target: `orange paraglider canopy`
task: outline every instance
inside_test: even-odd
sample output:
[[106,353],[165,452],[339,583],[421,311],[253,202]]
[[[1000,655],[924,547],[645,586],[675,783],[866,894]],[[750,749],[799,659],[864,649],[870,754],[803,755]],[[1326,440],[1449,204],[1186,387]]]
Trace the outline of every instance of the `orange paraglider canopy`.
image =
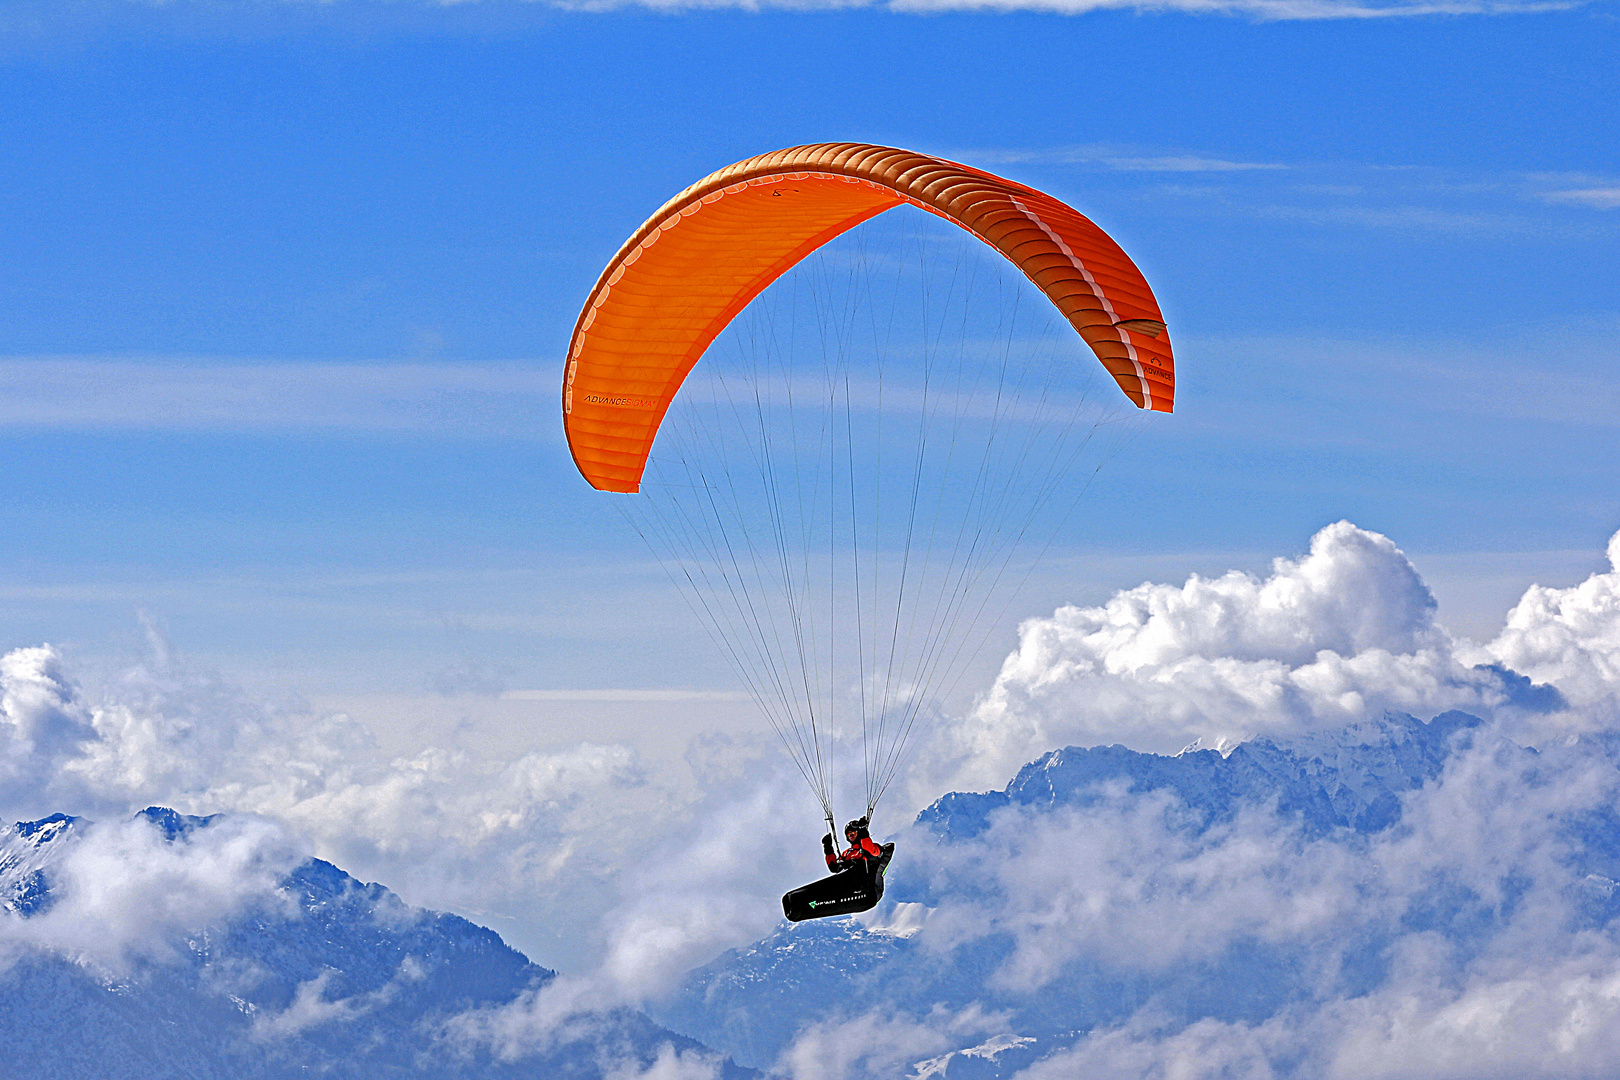
[[591,486],[608,491],[637,492],[654,438],[676,392],[714,338],[764,289],[808,254],[858,224],[906,202],[961,226],[1000,252],[1048,295],[1137,407],[1170,413],[1174,403],[1173,357],[1160,309],[1143,276],[1124,251],[1095,224],[1062,202],[1039,191],[951,161],[893,148],[840,143],[803,146],[754,157],[713,173],[674,197],[637,230],[603,271],[585,305],[572,335],[563,388],[564,425],[575,462]]

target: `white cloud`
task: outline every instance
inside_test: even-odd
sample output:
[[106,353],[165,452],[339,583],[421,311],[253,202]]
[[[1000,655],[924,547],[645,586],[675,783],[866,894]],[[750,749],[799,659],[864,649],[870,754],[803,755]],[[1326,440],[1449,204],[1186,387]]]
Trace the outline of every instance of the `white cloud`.
[[[0,778],[5,811],[23,819],[61,810],[96,818],[116,818],[153,803],[199,814],[226,812],[272,817],[301,838],[306,849],[361,875],[386,882],[415,904],[450,910],[509,913],[536,920],[546,904],[598,910],[611,904],[611,879],[626,858],[639,855],[655,836],[677,827],[684,810],[667,784],[652,782],[632,751],[619,745],[582,742],[555,752],[528,752],[503,761],[430,745],[405,758],[384,755],[366,729],[341,714],[319,712],[297,702],[262,702],[219,680],[157,663],[131,669],[93,700],[73,683],[57,650],[44,647],[12,651],[0,663],[1,741],[15,770],[8,789]],[[580,915],[573,932],[582,933],[594,918]]]
[[1532,585],[1507,617],[1505,628],[1484,650],[1493,659],[1539,681],[1555,684],[1572,702],[1612,719],[1620,716],[1620,532],[1609,541],[1607,552],[1611,568],[1607,573],[1595,573],[1579,585],[1562,589]]
[[[1093,805],[1056,812],[1000,811],[982,838],[941,847],[901,836],[907,871],[940,886],[973,878],[975,893],[941,887],[934,911],[907,926],[916,947],[938,958],[990,940],[1007,943],[982,987],[994,1004],[1037,999],[1087,964],[1149,980],[1199,979],[1247,950],[1288,956],[1295,995],[1269,1018],[1230,1023],[1177,1012],[1162,1000],[1030,1068],[1030,1078],[1080,1074],[1160,1076],[1601,1076],[1620,1070],[1611,1037],[1620,995],[1620,935],[1582,915],[1584,873],[1570,825],[1620,804],[1620,772],[1603,752],[1554,740],[1533,756],[1501,737],[1540,723],[1545,734],[1611,721],[1620,674],[1620,535],[1609,546],[1613,569],[1568,589],[1531,588],[1487,646],[1453,642],[1422,579],[1390,539],[1342,522],[1319,531],[1304,557],[1277,560],[1270,571],[1138,586],[1102,603],[1031,620],[978,710],[942,732],[933,766],[1000,787],[1016,766],[1063,742],[1118,742],[1175,750],[1190,739],[1329,729],[1392,706],[1424,715],[1459,706],[1497,718],[1434,784],[1406,796],[1399,826],[1357,840],[1307,837],[1294,822],[1258,806],[1204,829],[1169,795],[1105,791]],[[0,657],[0,730],[12,769],[8,798],[77,798],[109,812],[160,801],[190,812],[237,811],[238,816],[172,844],[138,821],[89,830],[64,864],[59,902],[45,914],[6,923],[9,944],[53,948],[113,971],[134,956],[160,956],[177,930],[221,919],[265,899],[311,838],[320,853],[405,889],[412,901],[540,918],[524,899],[535,892],[590,900],[580,923],[598,940],[601,967],[452,1023],[452,1036],[513,1061],[603,1030],[615,1010],[666,990],[684,970],[775,926],[779,890],[820,870],[792,784],[754,768],[704,769],[710,789],[679,798],[625,747],[588,743],[501,761],[441,747],[393,759],[344,716],[254,701],[233,688],[155,660],[93,698],[77,688],[58,652],[43,646]],[[890,1009],[832,1016],[804,1028],[777,1064],[792,1076],[897,1075],[992,1036],[1023,1037],[987,1005],[927,1016]],[[329,999],[320,977],[304,984],[286,1012],[258,1021],[264,1037],[360,1016],[372,999]],[[714,1075],[714,1059],[669,1047],[652,1062],[603,1059],[603,1073],[680,1080]],[[1369,989],[1346,978],[1350,951],[1379,941],[1388,968]],[[1521,674],[1557,687],[1570,708],[1536,715]]]
[[1276,220],[1328,226],[1350,225],[1407,232],[1428,232],[1462,236],[1487,235],[1515,232],[1528,232],[1539,227],[1533,220],[1506,214],[1486,212],[1463,212],[1420,206],[1326,206],[1271,205],[1258,207],[1256,211],[1260,216]]
[[1118,157],[1105,159],[1105,163],[1110,167],[1120,171],[1164,172],[1228,172],[1284,169],[1288,166],[1270,163],[1239,162],[1188,155],[1174,156],[1138,157]]
[[1234,571],[1214,579],[1192,576],[1181,586],[1145,583],[1095,607],[1066,607],[1022,624],[1018,649],[1007,658],[993,687],[972,714],[958,723],[939,752],[969,763],[948,787],[977,787],[1002,783],[1019,765],[1058,745],[1118,742],[1171,753],[1200,738],[1209,743],[1343,725],[1391,708],[1429,715],[1455,707],[1488,714],[1509,712],[1517,695],[1509,674],[1459,659],[1451,638],[1437,622],[1435,600],[1404,554],[1387,538],[1342,521],[1318,531],[1305,558],[1276,560],[1269,577]]
[[0,917],[0,939],[12,952],[23,946],[47,950],[114,977],[127,971],[134,960],[171,958],[183,933],[220,925],[250,906],[284,903],[277,889],[285,875],[305,857],[284,829],[259,817],[237,816],[171,840],[145,818],[92,824],[59,841],[68,849],[49,866],[51,904],[29,918]]
[[1154,1023],[1154,1018],[1144,1016],[1123,1027],[1095,1032],[1074,1048],[1049,1057],[1016,1074],[1019,1080],[1064,1080],[1078,1076],[1134,1077],[1143,1080],[1273,1080],[1278,1074],[1271,1066],[1277,1034],[1267,1029],[1206,1019],[1190,1024]]
[[603,1029],[603,1013],[617,1005],[598,980],[562,974],[539,988],[528,990],[508,1004],[475,1009],[449,1019],[445,1030],[451,1043],[462,1048],[487,1048],[498,1060],[510,1062],[550,1052],[562,1044],[585,1039]]
[[775,1069],[794,1080],[847,1080],[854,1077],[914,1075],[913,1069],[933,1056],[992,1031],[1005,1021],[973,1008],[954,1013],[939,1007],[919,1020],[887,1010],[874,1010],[854,1016],[844,1016],[808,1025],[782,1054]]
[[[981,710],[957,732],[977,754],[1002,757],[988,774],[1029,757],[1019,739],[1046,749],[1063,741],[1179,742],[1193,734],[1291,733],[1338,725],[1393,705],[1426,714],[1459,704],[1499,719],[1454,753],[1440,779],[1405,795],[1399,824],[1368,837],[1307,836],[1296,821],[1257,805],[1209,825],[1170,795],[1105,788],[1086,806],[1058,810],[1010,807],[994,813],[983,836],[936,847],[916,837],[905,845],[914,873],[932,883],[933,907],[912,936],[919,950],[946,963],[994,941],[1004,946],[981,986],[1000,1005],[1065,993],[1079,970],[1168,988],[1135,1013],[1026,1068],[1028,1080],[1077,1075],[1164,1077],[1601,1077],[1620,1071],[1620,1050],[1609,1035],[1620,1010],[1620,934],[1601,912],[1612,910],[1611,856],[1592,838],[1620,801],[1620,773],[1605,741],[1554,737],[1562,729],[1611,730],[1620,693],[1620,533],[1609,544],[1612,568],[1570,588],[1531,587],[1489,645],[1456,644],[1436,621],[1433,597],[1391,541],[1342,522],[1317,534],[1305,558],[1277,561],[1268,576],[1241,574],[1126,590],[1097,608],[1066,608],[1030,623]],[[1240,1022],[1182,1009],[1175,989],[1204,979],[1281,994],[1267,1015]],[[1525,674],[1563,695],[1535,754],[1502,736],[1537,722]],[[795,1046],[813,1070],[882,1075],[865,1061],[813,1058],[826,1046],[809,1027]],[[1356,956],[1370,947],[1382,959],[1372,983]]]
[[991,934],[1006,934],[1015,945],[992,984],[1019,993],[1039,992],[1081,957],[1114,969],[1162,974],[1180,966],[1213,962],[1238,938],[1275,943],[1347,933],[1380,914],[1377,895],[1357,883],[1353,856],[1331,844],[1305,844],[1295,830],[1259,810],[1201,836],[1187,829],[1180,805],[1165,795],[1120,795],[1102,808],[1051,817],[1009,813],[980,842],[948,849],[935,873],[947,876],[988,872],[998,895],[988,908],[944,906],[932,914],[923,933],[930,947],[953,946]]
[[1491,973],[1467,975],[1459,987],[1453,974],[1411,948],[1393,985],[1366,995],[1342,998],[1253,1023],[1201,1019],[1190,1023],[1146,1010],[1127,1023],[1100,1031],[1018,1073],[1017,1080],[1054,1080],[1077,1076],[1122,1076],[1170,1080],[1271,1080],[1285,1076],[1311,1076],[1334,1080],[1592,1080],[1613,1076],[1618,1064],[1611,1032],[1620,1014],[1620,983],[1612,951],[1547,964],[1529,958]]
[[1423,975],[1445,977],[1450,973],[1416,967],[1397,986],[1366,998],[1337,1003],[1312,1025],[1331,1040],[1322,1075],[1363,1080],[1396,1080],[1403,1077],[1558,1078],[1610,1077],[1620,1065],[1612,1037],[1620,1014],[1620,978],[1612,949],[1548,963],[1529,956],[1472,977],[1459,989],[1424,982]]
[[1074,15],[1099,10],[1132,10],[1144,13],[1179,12],[1189,14],[1243,16],[1266,21],[1285,20],[1368,19],[1444,15],[1488,15],[1563,10],[1577,5],[1570,3],[1498,3],[1473,0],[1414,0],[1385,3],[1362,3],[1339,0],[894,0],[890,7],[902,11],[989,10],[1032,10]]
[[672,1044],[666,1043],[660,1047],[656,1059],[644,1069],[636,1061],[621,1061],[609,1064],[603,1071],[604,1080],[716,1080],[721,1074],[723,1062],[717,1056],[690,1050],[677,1050]]
[[96,735],[89,715],[55,650],[47,645],[13,651],[0,657],[0,801],[10,785],[36,786],[52,780],[65,761],[80,753]]
[[[596,1044],[597,1068],[605,1080],[712,1080],[719,1075],[724,1061],[719,1055],[696,1050],[678,1050],[668,1042],[659,1048],[654,1060],[646,1065],[613,1049],[618,1040],[613,1037],[623,1019],[622,1002],[602,979],[563,975],[536,989],[527,991],[508,1004],[472,1010],[449,1019],[444,1028],[449,1044],[465,1051],[487,1050],[499,1061],[514,1062],[550,1053],[564,1044]],[[585,1052],[577,1045],[570,1051],[577,1056]]]
[[[1578,2],[1527,0],[1388,0],[1382,3],[1366,3],[1353,0],[890,0],[886,3],[873,3],[868,0],[642,0],[638,5],[667,11],[700,10],[722,8],[816,10],[880,7],[902,13],[928,13],[948,11],[1036,11],[1065,15],[1079,15],[1101,10],[1124,10],[1147,14],[1173,13],[1243,17],[1263,21],[1396,18],[1441,15],[1495,15],[1557,11],[1579,6]],[[615,0],[559,0],[558,6],[597,12],[633,5]]]
[[325,1024],[350,1020],[367,1012],[390,998],[395,984],[391,982],[371,993],[342,998],[329,999],[326,994],[335,972],[328,968],[316,976],[297,985],[292,1002],[282,1011],[275,1013],[254,1013],[251,1031],[255,1039],[266,1040],[285,1038]]
[[639,1001],[663,993],[688,970],[727,948],[757,940],[780,922],[781,883],[799,875],[807,880],[825,872],[803,817],[794,814],[798,778],[784,771],[770,782],[715,800],[698,813],[690,834],[670,837],[672,844],[625,875],[621,890],[623,902],[603,915],[602,928],[608,940],[600,975],[620,1000]]

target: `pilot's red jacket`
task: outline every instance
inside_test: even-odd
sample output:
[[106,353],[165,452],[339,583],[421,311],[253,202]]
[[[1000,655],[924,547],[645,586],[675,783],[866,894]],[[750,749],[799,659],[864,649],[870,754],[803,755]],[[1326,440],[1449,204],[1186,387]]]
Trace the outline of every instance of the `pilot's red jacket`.
[[836,870],[851,866],[858,860],[867,860],[874,865],[881,857],[882,851],[879,845],[867,835],[839,855],[827,854],[825,858],[829,868]]

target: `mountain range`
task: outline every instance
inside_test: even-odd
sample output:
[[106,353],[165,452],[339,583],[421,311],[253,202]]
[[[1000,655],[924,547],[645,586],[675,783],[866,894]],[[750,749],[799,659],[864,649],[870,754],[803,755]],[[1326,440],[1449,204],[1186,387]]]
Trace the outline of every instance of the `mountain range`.
[[[316,1075],[333,1078],[592,1078],[628,1063],[648,1067],[663,1053],[700,1050],[698,1042],[662,1029],[638,1012],[622,1008],[601,1014],[542,1053],[508,1061],[449,1035],[445,1022],[470,1010],[508,1005],[556,978],[487,930],[460,917],[411,907],[381,885],[362,883],[328,862],[309,858],[284,878],[272,897],[220,925],[188,929],[177,958],[137,962],[115,971],[40,948],[0,957],[0,1036],[8,1080],[142,1080],[165,1078],[279,1080]],[[91,823],[58,814],[0,833],[0,918],[36,919],[53,906],[52,872]],[[135,816],[172,844],[217,821],[153,806]],[[755,1074],[726,1064],[721,1074],[735,1079]]]
[[[954,1080],[1006,1077],[1150,1006],[1171,1016],[1257,1024],[1309,996],[1320,965],[1304,939],[1239,937],[1204,955],[1193,968],[1155,974],[1077,954],[1035,994],[1009,986],[1003,976],[1015,946],[1008,933],[959,933],[942,948],[930,920],[940,910],[993,915],[1007,885],[971,871],[1007,833],[1096,811],[1145,810],[1189,845],[1228,836],[1257,814],[1302,845],[1332,845],[1351,853],[1397,830],[1417,794],[1431,790],[1460,752],[1487,738],[1535,784],[1539,754],[1501,741],[1475,717],[1452,711],[1425,722],[1397,712],[1337,730],[1284,739],[1258,738],[1221,751],[1195,746],[1169,757],[1116,746],[1065,747],[1029,763],[1000,791],[946,794],[902,830],[884,904],[863,916],[789,924],[690,972],[674,993],[642,1012],[614,1009],[531,1056],[511,1061],[446,1036],[452,1016],[514,1003],[556,978],[486,930],[456,916],[412,908],[381,885],[361,883],[330,863],[308,858],[282,880],[273,900],[186,935],[180,962],[145,962],[116,974],[42,948],[0,955],[0,1040],[18,1078],[290,1077],[588,1077],[706,1046],[727,1056],[720,1074],[733,1079],[776,1067],[806,1031],[865,1015],[903,1016],[938,1029],[940,1047],[868,1074]],[[0,833],[0,919],[31,920],[51,912],[54,867],[90,825],[59,813]],[[1596,812],[1570,821],[1565,838],[1571,874],[1594,928],[1620,917],[1620,816]],[[1388,971],[1387,937],[1340,942],[1332,975],[1336,992],[1353,997],[1379,985]],[[1448,923],[1461,908],[1406,911],[1401,931],[1432,931],[1456,942],[1506,911],[1481,907],[1473,930]],[[170,843],[183,843],[217,822],[153,807],[135,817]]]

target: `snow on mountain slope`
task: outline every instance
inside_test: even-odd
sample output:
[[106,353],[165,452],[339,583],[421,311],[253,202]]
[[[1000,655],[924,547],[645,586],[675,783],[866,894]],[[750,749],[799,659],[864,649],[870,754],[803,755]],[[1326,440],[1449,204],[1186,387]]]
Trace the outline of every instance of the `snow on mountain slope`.
[[[71,918],[87,880],[73,860],[95,856],[96,825],[60,815],[11,827],[0,841],[0,892],[7,909],[0,917],[0,1037],[10,1078],[147,1078],[157,1076],[279,1079],[285,1077],[562,1077],[635,1076],[673,1053],[710,1076],[741,1075],[741,1070],[702,1054],[697,1042],[661,1029],[628,1008],[574,1018],[571,1029],[531,1055],[504,1053],[457,1036],[455,1018],[505,1006],[554,979],[488,930],[456,916],[410,907],[381,885],[361,883],[329,863],[313,858],[296,865],[273,889],[217,920],[184,928],[167,954],[149,952],[122,960],[90,940],[73,950],[48,932],[51,920]],[[151,807],[122,825],[178,852],[211,841],[218,821]]]

